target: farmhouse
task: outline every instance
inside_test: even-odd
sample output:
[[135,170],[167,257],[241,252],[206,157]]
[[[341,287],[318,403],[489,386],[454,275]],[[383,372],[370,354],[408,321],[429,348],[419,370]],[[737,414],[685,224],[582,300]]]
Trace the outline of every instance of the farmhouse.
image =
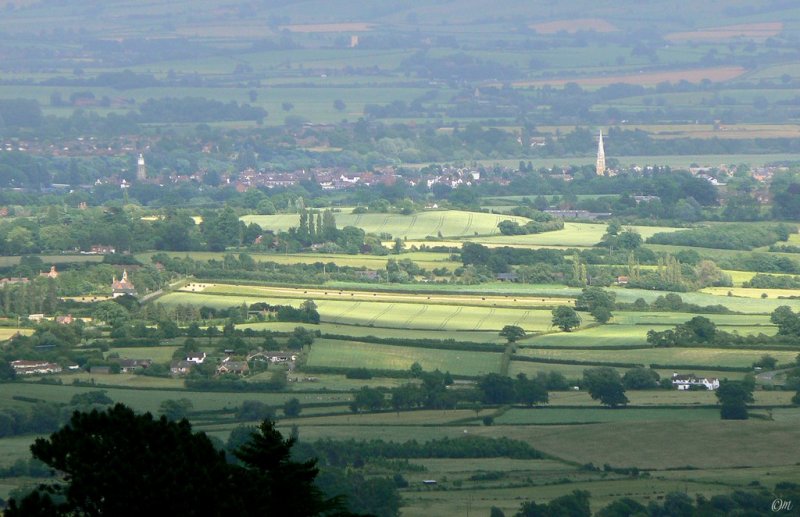
[[56,269],[56,265],[52,265],[49,271],[50,272],[40,272],[40,277],[49,278],[55,279],[58,278],[59,274]]
[[672,385],[679,390],[688,390],[694,387],[699,388],[701,387],[707,390],[716,390],[719,386],[719,379],[715,378],[699,378],[692,374],[688,374],[682,375],[677,373],[673,373],[672,378]]
[[148,359],[119,359],[118,363],[120,367],[120,373],[132,373],[138,370],[144,369],[149,367],[152,363],[152,361]]
[[184,360],[174,361],[171,363],[170,370],[171,374],[176,375],[183,375],[188,374],[191,370],[197,363],[192,362]]
[[16,374],[21,375],[46,374],[59,373],[63,370],[59,364],[42,361],[15,360],[10,363]]
[[516,282],[520,279],[516,273],[500,273],[496,274],[496,276],[497,281],[506,282]]
[[112,246],[102,245],[92,245],[88,254],[115,254],[116,249]]
[[26,277],[9,277],[0,279],[0,286],[3,286],[13,284],[26,284],[31,281]]
[[112,295],[115,299],[120,296],[127,295],[136,296],[136,291],[134,285],[128,280],[127,270],[123,270],[123,274],[121,279],[118,281],[115,276],[112,281]]
[[297,355],[292,353],[280,351],[282,352],[257,352],[250,354],[247,358],[247,362],[254,360],[275,363],[283,363],[297,361]]
[[564,219],[591,220],[604,219],[613,215],[609,212],[590,212],[586,210],[578,210],[546,209],[544,212],[557,217]]
[[217,368],[216,372],[218,375],[227,374],[246,375],[249,371],[249,367],[246,361],[240,361],[226,360]]
[[67,325],[73,323],[74,319],[71,314],[66,315],[57,316],[55,321],[59,324]]
[[365,270],[361,271],[355,271],[356,277],[362,280],[378,280],[380,277],[378,272],[374,270]]
[[188,363],[189,362],[196,364],[203,364],[206,358],[206,354],[207,353],[204,352],[200,353],[196,353],[187,355],[185,359]]

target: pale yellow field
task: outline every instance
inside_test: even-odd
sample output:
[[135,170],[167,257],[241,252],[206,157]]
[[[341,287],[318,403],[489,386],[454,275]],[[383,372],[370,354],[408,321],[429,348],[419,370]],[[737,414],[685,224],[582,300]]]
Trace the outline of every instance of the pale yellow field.
[[27,328],[18,328],[0,327],[0,341],[4,341],[11,338],[18,333],[22,335],[30,335],[33,333],[33,329]]
[[562,31],[570,33],[574,33],[580,31],[593,31],[601,33],[615,32],[619,30],[618,28],[606,20],[594,18],[582,18],[584,19],[565,20],[546,22],[529,25],[530,28],[541,34],[554,34]]
[[757,298],[761,298],[765,292],[768,298],[776,298],[794,296],[800,296],[800,289],[769,289],[751,288],[735,287],[731,288],[727,287],[711,287],[700,290],[700,292],[721,296],[726,296],[729,291],[733,296],[738,297]]
[[511,84],[516,87],[543,86],[547,85],[561,87],[568,83],[575,83],[581,86],[606,86],[611,84],[620,83],[634,84],[646,86],[653,86],[663,82],[673,83],[686,80],[691,83],[698,83],[706,79],[715,82],[722,82],[730,80],[742,75],[745,71],[744,67],[734,66],[692,69],[657,72],[650,72],[634,74],[562,78],[542,79],[527,81],[516,81]]
[[762,40],[778,35],[783,29],[783,22],[766,22],[762,23],[742,24],[708,28],[695,31],[677,32],[666,35],[665,39],[672,41],[724,40],[738,37],[742,37],[751,39]]
[[373,25],[368,23],[358,22],[340,23],[302,24],[287,25],[280,27],[290,32],[305,33],[320,33],[343,32],[367,32],[373,30]]

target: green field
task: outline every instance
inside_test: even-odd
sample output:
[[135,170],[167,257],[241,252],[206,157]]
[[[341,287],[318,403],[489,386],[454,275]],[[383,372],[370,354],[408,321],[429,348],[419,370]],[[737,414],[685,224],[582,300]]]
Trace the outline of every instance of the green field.
[[[295,396],[304,404],[313,403],[341,403],[349,401],[348,394],[319,392],[313,393],[250,393],[204,392],[189,391],[182,388],[176,389],[163,388],[157,389],[137,389],[135,382],[131,384],[115,386],[110,382],[108,387],[79,387],[67,385],[57,387],[27,382],[0,385],[0,401],[4,408],[28,404],[14,399],[15,395],[39,399],[49,402],[68,403],[73,395],[101,389],[106,390],[108,395],[116,402],[121,402],[130,406],[138,411],[146,411],[157,412],[162,400],[187,398],[192,402],[194,411],[209,411],[225,409],[233,410],[245,400],[258,400],[267,404],[278,405]],[[128,379],[139,376],[119,374],[92,375],[97,385],[104,385],[106,380],[113,378]],[[65,377],[65,383],[73,377]]]
[[[348,325],[341,325],[329,323],[321,323],[313,327],[322,333],[351,336],[356,340],[361,337],[372,336],[386,338],[417,339],[452,339],[456,341],[464,341],[484,343],[505,343],[505,338],[500,337],[496,331],[444,331],[379,328]],[[270,330],[280,332],[291,331],[300,324],[294,322],[266,322],[262,323],[249,323],[237,325],[236,328],[263,330]]]
[[[523,373],[530,377],[536,376],[539,372],[548,372],[552,371],[560,373],[566,377],[569,381],[576,381],[582,378],[584,370],[593,366],[558,363],[548,363],[517,361],[512,360],[509,367],[509,375],[513,377],[521,373]],[[726,378],[732,380],[740,380],[744,378],[746,374],[745,372],[733,372],[699,368],[690,368],[687,373],[693,373],[696,375],[709,377]],[[674,369],[657,369],[656,371],[662,379],[669,377],[675,372]],[[628,368],[614,367],[622,376]],[[615,358],[608,358],[607,361],[615,361],[619,359]]]
[[[382,256],[312,253],[275,254],[253,253],[247,254],[257,262],[273,262],[279,264],[301,264],[332,263],[339,267],[367,268],[377,270],[384,270],[389,259],[407,259],[412,260],[422,268],[429,269],[445,267],[451,270],[461,266],[460,262],[450,261],[448,254],[425,252],[411,252],[398,256]],[[165,252],[170,256],[178,258],[190,257],[194,260],[222,260],[226,253],[222,252]],[[136,254],[137,259],[144,263],[150,263],[150,258],[154,253]],[[330,272],[335,272],[332,268]]]
[[554,360],[567,360],[609,362],[623,362],[639,364],[686,365],[732,367],[749,367],[763,355],[767,353],[778,359],[779,363],[786,364],[793,363],[798,354],[794,351],[766,350],[737,350],[706,348],[676,348],[658,348],[611,351],[591,349],[571,350],[536,349],[522,348],[516,352],[518,356]]
[[[612,422],[581,426],[544,426],[504,427],[503,434],[509,437],[525,440],[541,450],[561,458],[582,463],[590,461],[597,465],[608,463],[614,465],[636,465],[642,468],[671,468],[689,466],[708,468],[744,466],[793,465],[800,461],[800,451],[793,445],[800,436],[800,429],[794,424],[763,421],[717,421],[643,422],[632,425],[628,422]],[[477,427],[472,433],[491,435],[495,431]]]
[[399,370],[408,370],[413,363],[417,362],[426,370],[431,371],[437,369],[457,375],[465,375],[476,376],[499,371],[501,353],[454,351],[372,344],[352,341],[317,339],[312,346],[307,362],[308,366],[321,366],[343,368],[351,368],[362,367],[376,369]]
[[535,296],[517,296],[494,294],[479,295],[444,291],[428,293],[419,293],[411,291],[401,292],[384,291],[381,284],[373,284],[374,290],[359,290],[333,289],[321,287],[295,287],[225,284],[189,283],[180,289],[181,292],[214,295],[239,296],[262,296],[268,298],[325,300],[329,299],[350,302],[390,302],[431,305],[457,305],[496,308],[504,308],[525,309],[547,307],[574,303],[573,299],[567,297]]
[[[491,245],[542,246],[577,247],[590,247],[600,242],[607,228],[607,224],[599,224],[566,222],[564,229],[536,234],[511,236],[505,235],[467,239]],[[644,240],[656,233],[677,231],[681,228],[646,226],[625,226],[640,234]]]
[[[409,215],[372,213],[360,214],[335,214],[337,227],[354,226],[362,229],[368,233],[387,233],[396,238],[423,239],[428,236],[459,237],[479,235],[492,235],[499,234],[498,224],[505,220],[512,220],[523,224],[529,220],[521,217],[452,210],[445,211],[427,211]],[[276,231],[284,231],[299,225],[299,216],[295,214],[280,214],[278,215],[248,215],[241,218],[246,224],[255,223],[265,229]]]
[[706,408],[688,409],[684,408],[668,409],[644,409],[632,408],[621,411],[610,410],[606,408],[564,409],[534,408],[536,409],[513,409],[496,418],[494,424],[499,425],[514,424],[518,425],[584,423],[637,421],[637,422],[660,421],[675,422],[680,421],[709,420],[719,420],[719,410],[715,408]]
[[[459,305],[431,305],[424,303],[353,302],[346,300],[315,299],[322,322],[340,324],[421,330],[498,331],[505,325],[518,325],[530,332],[548,330],[551,326],[552,316],[550,310],[518,309],[478,307]],[[165,295],[158,300],[167,307],[183,304],[221,308],[261,302],[276,304],[299,305],[300,300],[296,298],[233,296],[180,292]],[[332,290],[330,296],[335,296]]]

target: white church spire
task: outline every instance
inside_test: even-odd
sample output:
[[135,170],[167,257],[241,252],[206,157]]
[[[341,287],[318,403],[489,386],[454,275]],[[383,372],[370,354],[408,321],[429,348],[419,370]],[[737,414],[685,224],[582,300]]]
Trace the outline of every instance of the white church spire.
[[597,153],[596,170],[597,175],[604,175],[606,170],[605,156],[602,130],[600,130],[599,135],[598,149]]

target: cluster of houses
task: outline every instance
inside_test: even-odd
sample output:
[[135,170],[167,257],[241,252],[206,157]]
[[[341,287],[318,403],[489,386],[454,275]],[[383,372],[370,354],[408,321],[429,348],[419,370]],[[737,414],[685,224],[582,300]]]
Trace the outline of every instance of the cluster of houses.
[[[0,279],[0,287],[7,285],[22,284],[26,284],[30,282],[30,279],[26,277],[5,277]],[[59,274],[57,270],[55,265],[52,265],[49,271],[40,272],[39,277],[44,278],[49,278],[54,279],[58,278]]]
[[14,371],[17,375],[52,374],[57,373],[61,373],[63,369],[59,364],[43,361],[19,360],[15,360],[10,363]]
[[672,378],[672,386],[678,390],[681,391],[696,389],[714,390],[718,389],[720,384],[718,378],[697,377],[693,374],[683,374],[673,373]]
[[[237,375],[246,375],[250,373],[250,368],[249,364],[253,362],[259,362],[276,364],[280,363],[287,364],[292,370],[297,359],[297,354],[286,352],[254,352],[248,355],[245,360],[237,359],[233,359],[233,350],[226,350],[226,355],[216,368],[216,375],[232,374]],[[170,370],[173,375],[180,376],[190,373],[193,367],[204,363],[207,357],[205,353],[188,354],[184,359],[171,362]]]

